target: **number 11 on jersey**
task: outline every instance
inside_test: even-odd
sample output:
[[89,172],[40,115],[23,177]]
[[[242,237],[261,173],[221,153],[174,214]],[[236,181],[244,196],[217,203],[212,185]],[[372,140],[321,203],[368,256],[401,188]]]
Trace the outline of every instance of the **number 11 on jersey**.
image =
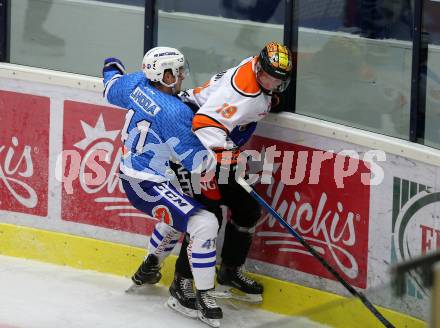
[[[142,120],[136,123],[137,130],[139,134],[139,138],[135,147],[136,153],[141,154],[146,140],[149,128],[151,124],[152,123],[146,120]],[[124,144],[125,143],[129,136],[130,131],[129,133],[128,129],[129,127],[134,114],[135,114],[134,110],[128,110],[127,114],[126,115],[124,126],[121,132],[121,140]]]

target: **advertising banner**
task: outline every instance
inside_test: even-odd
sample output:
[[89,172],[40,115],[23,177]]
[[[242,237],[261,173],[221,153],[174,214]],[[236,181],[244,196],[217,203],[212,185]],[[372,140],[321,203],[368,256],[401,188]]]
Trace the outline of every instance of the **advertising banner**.
[[30,214],[43,217],[47,216],[48,210],[49,139],[50,102],[48,97],[37,96],[28,94],[5,91],[0,91],[0,210]]
[[[373,142],[368,147],[366,141],[370,136],[362,136],[365,145],[355,140],[324,136],[313,130],[313,124],[307,131],[293,128],[302,118],[291,116],[292,126],[268,120],[259,123],[255,134],[245,148],[255,151],[248,162],[251,174],[258,173],[260,180],[255,186],[257,192],[350,284],[361,289],[382,291],[392,277],[388,274],[390,266],[440,248],[440,221],[439,168],[435,164],[405,157],[403,144],[402,155],[376,149]],[[126,111],[107,104],[97,92],[5,78],[0,80],[0,222],[20,225],[143,247],[159,219],[166,219],[168,212],[157,210],[153,218],[135,209],[127,199],[118,176],[121,153],[120,131],[124,124]],[[314,288],[342,294],[341,286],[313,256],[271,216],[264,212],[257,225],[247,267],[251,271]],[[396,303],[387,291],[384,297],[378,295],[374,302],[424,318],[429,291],[424,287],[422,277],[414,274],[406,278],[404,305]],[[319,129],[333,129],[330,124]],[[384,156],[373,156],[380,150]]]
[[[363,161],[311,148],[254,135],[248,148],[257,150],[267,158],[268,150],[279,152],[273,162],[273,182],[268,184],[259,184],[256,189],[275,210],[348,281],[356,287],[366,288],[368,259],[370,185],[362,183],[369,180],[370,170]],[[286,229],[266,212],[258,224],[250,258],[287,267],[322,277],[334,279],[327,271]]]
[[[410,260],[433,251],[440,249],[440,192],[434,190],[433,186],[426,185],[398,177],[394,177],[393,182],[392,240],[391,264]],[[424,287],[423,278],[418,272],[412,272],[407,277],[405,285],[405,294],[418,299],[429,299],[430,293],[430,288]]]
[[120,131],[123,126],[126,112],[120,109],[72,101],[64,101],[63,159],[62,217],[61,219],[109,228],[123,231],[150,235],[157,220],[150,217],[134,208],[127,199],[120,180],[118,176],[121,151]]

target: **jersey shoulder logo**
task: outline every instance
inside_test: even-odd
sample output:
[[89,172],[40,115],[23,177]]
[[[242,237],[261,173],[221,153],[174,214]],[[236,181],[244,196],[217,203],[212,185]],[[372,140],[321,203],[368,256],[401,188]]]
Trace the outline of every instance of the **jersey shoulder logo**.
[[130,95],[130,99],[140,108],[147,114],[151,116],[155,116],[161,109],[151,98],[147,96],[145,92],[139,87],[137,87]]
[[249,60],[249,61],[237,68],[232,76],[231,80],[232,88],[240,94],[247,97],[256,97],[261,94],[261,90],[257,82],[255,77],[255,73],[253,69],[253,64],[254,60]]

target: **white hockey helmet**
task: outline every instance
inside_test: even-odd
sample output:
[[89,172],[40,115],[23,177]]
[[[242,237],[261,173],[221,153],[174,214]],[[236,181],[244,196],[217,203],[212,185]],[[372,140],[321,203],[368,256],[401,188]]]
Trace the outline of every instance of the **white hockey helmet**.
[[[159,82],[164,85],[168,87],[173,87],[177,83],[177,79],[181,73],[181,70],[185,69],[185,59],[182,53],[178,50],[174,48],[168,47],[156,47],[149,50],[145,55],[143,59],[142,66],[143,71],[145,75],[150,81],[155,82]],[[170,85],[165,84],[163,81],[164,71],[170,69],[174,77],[176,77],[176,82]]]

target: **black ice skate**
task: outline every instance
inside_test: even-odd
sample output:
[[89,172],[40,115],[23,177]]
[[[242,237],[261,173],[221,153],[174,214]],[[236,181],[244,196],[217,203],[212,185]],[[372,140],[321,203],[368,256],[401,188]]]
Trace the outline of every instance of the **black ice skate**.
[[216,289],[215,296],[218,298],[232,298],[251,303],[261,303],[262,301],[263,286],[259,283],[245,275],[243,271],[243,267],[230,267],[222,264],[217,274],[217,281],[219,285]]
[[196,296],[193,289],[193,280],[184,278],[177,274],[176,273],[172,284],[169,289],[171,295],[167,302],[167,306],[174,310],[175,310],[188,317],[197,318]]
[[160,268],[158,257],[151,253],[142,263],[138,269],[132,277],[133,285],[127,289],[126,293],[140,293],[144,289],[143,286],[147,285],[151,285],[155,284],[159,282],[162,276],[160,272],[161,266]]
[[220,327],[220,321],[223,317],[222,309],[217,305],[215,297],[212,295],[213,289],[208,290],[196,290],[196,304],[198,311],[198,318],[212,327]]

